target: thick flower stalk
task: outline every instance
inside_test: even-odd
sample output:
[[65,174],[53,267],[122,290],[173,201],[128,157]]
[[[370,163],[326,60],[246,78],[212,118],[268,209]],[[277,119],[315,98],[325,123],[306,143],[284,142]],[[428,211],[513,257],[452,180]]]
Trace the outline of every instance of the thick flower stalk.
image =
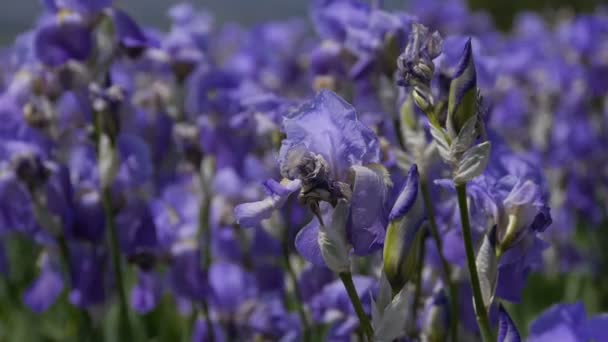
[[483,122],[476,108],[477,100],[476,73],[470,39],[466,44],[455,73],[450,81],[446,120],[443,126],[439,121],[439,109],[435,107],[435,101],[429,85],[433,74],[434,66],[432,61],[440,52],[441,40],[437,34],[430,35],[425,27],[417,26],[404,53],[398,63],[402,73],[400,80],[402,85],[412,87],[412,95],[417,105],[427,116],[430,122],[430,129],[440,155],[452,168],[452,178],[456,188],[461,219],[461,224],[476,313],[480,330],[484,341],[492,341],[492,332],[489,324],[487,308],[482,298],[482,293],[472,240],[466,194],[466,183],[483,172],[489,160],[490,143],[486,141],[473,145],[483,131]]

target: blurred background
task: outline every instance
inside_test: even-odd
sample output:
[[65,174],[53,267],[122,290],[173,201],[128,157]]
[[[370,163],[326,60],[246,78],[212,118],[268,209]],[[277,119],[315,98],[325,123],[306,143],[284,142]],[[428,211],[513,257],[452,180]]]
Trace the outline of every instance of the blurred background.
[[[210,11],[218,22],[234,21],[247,25],[265,20],[285,18],[292,16],[302,16],[307,13],[309,1],[301,0],[200,0],[191,2]],[[581,12],[593,11],[603,0],[496,0],[492,1],[484,0],[468,0],[471,8],[484,10],[491,13],[498,27],[506,30],[510,27],[513,17],[522,10],[549,11],[557,8]],[[17,34],[30,28],[40,12],[41,7],[40,0],[20,0],[11,2],[10,6],[5,6],[0,13],[0,45],[10,44]],[[137,18],[139,23],[165,28],[168,24],[167,9],[182,0],[116,0],[119,5]],[[403,8],[409,0],[384,0],[385,6],[392,8]]]
[[[572,274],[568,275],[558,275],[553,278],[547,278],[540,275],[531,275],[524,293],[523,304],[512,307],[511,312],[520,326],[525,326],[540,312],[550,305],[563,300],[570,301],[581,299],[587,304],[590,312],[605,311],[608,306],[608,293],[599,289],[608,289],[608,278],[604,277],[601,284],[594,285],[595,280],[585,275]],[[237,22],[247,26],[267,20],[308,16],[309,0],[192,0],[193,4],[212,13],[217,23]],[[508,30],[514,18],[518,13],[531,10],[542,13],[560,11],[583,13],[592,11],[608,0],[467,0],[473,10],[482,10],[491,14],[497,27],[503,30]],[[17,0],[5,5],[0,12],[0,46],[9,45],[18,34],[31,28],[41,12],[41,0]],[[168,9],[183,0],[115,0],[119,7],[124,8],[144,26],[152,26],[164,29],[168,28],[169,20],[166,14]],[[608,250],[603,247],[608,241],[598,241],[588,234],[579,233],[576,240],[582,246],[595,246],[602,254],[604,260],[608,260]],[[46,319],[39,322],[45,330],[52,331],[63,329],[53,319]],[[405,8],[408,0],[383,0],[387,8]],[[28,330],[29,318],[37,317],[27,313],[28,320],[23,320],[23,329],[18,329],[24,336],[15,340],[28,340]],[[50,316],[60,320],[66,310],[60,306],[54,308]],[[20,251],[17,255],[25,260],[32,260],[36,257],[33,251]],[[3,309],[0,304],[0,317],[15,314]],[[34,275],[25,275],[22,279],[31,278]],[[586,227],[579,227],[580,232],[584,232]],[[603,239],[608,239],[608,235],[603,234]]]

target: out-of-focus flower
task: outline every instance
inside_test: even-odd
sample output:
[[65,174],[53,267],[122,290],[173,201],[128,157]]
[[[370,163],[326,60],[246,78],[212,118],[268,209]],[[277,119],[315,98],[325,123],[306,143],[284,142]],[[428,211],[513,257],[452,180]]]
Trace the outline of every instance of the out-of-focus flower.
[[208,272],[208,279],[211,292],[209,300],[217,312],[221,315],[228,317],[235,314],[246,301],[255,297],[256,293],[255,283],[252,275],[237,264],[219,261],[212,264]]
[[89,27],[79,19],[70,18],[64,21],[58,20],[51,20],[43,24],[39,27],[34,40],[35,53],[38,59],[44,64],[50,67],[57,67],[63,65],[71,60],[83,62],[90,56],[93,50],[93,36]]
[[70,303],[81,308],[87,308],[102,304],[109,294],[110,284],[111,279],[108,279],[108,273],[109,260],[104,250],[100,248],[85,246],[79,246],[71,249],[71,256],[70,269],[72,272],[72,287],[69,296]]
[[521,338],[518,330],[505,308],[501,305],[499,305],[498,314],[499,317],[497,342],[520,342]]
[[131,304],[135,311],[141,314],[145,314],[153,310],[157,305],[161,299],[163,287],[162,280],[160,276],[154,272],[150,272],[140,271],[138,274],[138,283],[132,288],[130,300]]
[[[335,281],[326,285],[314,296],[308,302],[310,306],[313,319],[318,322],[322,322],[330,326],[327,338],[333,340],[346,340],[350,339],[352,333],[357,329],[359,322],[342,283],[339,281]],[[365,308],[369,311],[368,303],[374,289],[375,281],[369,277],[359,276],[354,276],[353,280],[357,293],[358,293]]]
[[563,341],[602,341],[608,339],[608,333],[604,327],[608,322],[606,315],[598,315],[587,319],[585,307],[581,302],[571,304],[557,304],[548,309],[539,316],[530,326],[530,334],[527,341],[534,342],[554,341],[557,339]]
[[401,12],[390,13],[358,0],[319,0],[314,2],[312,10],[312,17],[315,28],[323,39],[339,43],[344,49],[357,58],[354,64],[350,67],[349,76],[354,79],[363,78],[373,70],[375,66],[391,75],[394,70],[394,64],[382,63],[386,60],[394,60],[398,54],[398,50],[405,40],[413,19],[408,14]]
[[61,10],[62,9],[74,11],[81,14],[85,15],[92,16],[99,13],[103,10],[110,7],[114,0],[43,0],[49,9]]
[[281,341],[297,341],[300,337],[302,333],[298,318],[293,312],[287,312],[283,303],[275,296],[270,298],[264,298],[263,303],[258,303],[249,316],[247,323],[250,328],[254,331],[254,335],[259,334],[266,336],[270,336]]
[[171,268],[169,272],[170,283],[175,294],[181,297],[194,301],[207,300],[209,293],[209,286],[207,272],[203,271],[201,267],[201,260],[200,251],[190,249],[186,249],[182,251],[176,251],[173,257]]
[[63,290],[64,288],[64,284],[63,277],[57,265],[46,255],[42,257],[41,261],[42,263],[40,273],[36,281],[25,291],[23,299],[24,303],[33,311],[37,313],[41,313],[47,310],[57,299]]
[[112,9],[112,15],[116,32],[117,39],[120,45],[130,57],[138,57],[147,48],[152,46],[152,42],[139,27],[137,24],[128,14],[121,10],[117,9]]

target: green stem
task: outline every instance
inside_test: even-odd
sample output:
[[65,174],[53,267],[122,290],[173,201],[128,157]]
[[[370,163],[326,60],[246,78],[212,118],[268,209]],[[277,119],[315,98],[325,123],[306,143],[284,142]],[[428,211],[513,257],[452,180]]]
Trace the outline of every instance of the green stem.
[[484,342],[490,342],[494,340],[493,335],[483,301],[482,297],[480,284],[476,266],[474,250],[472,241],[466,190],[466,183],[456,185],[456,189],[457,193],[461,219],[462,230],[468,265],[472,289],[473,291],[475,311],[479,328]]
[[[41,216],[36,218],[40,225],[44,227],[55,236],[59,248],[59,252],[68,284],[72,281],[72,275],[70,251],[65,237],[63,228],[48,209],[45,202],[35,190],[31,188],[29,190],[33,199],[33,203],[36,208],[35,212],[39,213]],[[96,336],[90,315],[86,309],[79,309],[72,306],[72,314],[79,323],[79,327],[78,332],[80,340],[84,341],[91,340],[95,340]]]
[[458,342],[458,291],[451,277],[451,267],[445,257],[443,252],[442,243],[435,217],[434,208],[427,180],[423,180],[421,183],[421,190],[429,221],[430,229],[432,235],[434,239],[444,274],[444,280],[449,290],[450,320],[450,330],[452,342]]
[[[412,310],[414,319],[414,322],[418,321],[417,317],[419,305],[421,304],[422,288],[422,281],[424,265],[424,261],[426,250],[426,235],[422,240],[419,250],[418,261],[416,273],[416,279],[413,306]],[[417,329],[415,323],[414,325],[415,329],[412,329],[412,334],[415,334]],[[396,295],[394,293],[393,297]]]
[[209,310],[208,306],[206,301],[201,301],[201,306],[202,312],[205,318],[205,321],[207,329],[207,335],[209,339],[209,341],[214,342],[215,340],[215,333],[213,325],[210,317]]
[[369,341],[373,341],[374,335],[373,329],[368,317],[365,312],[353,282],[351,272],[341,272],[339,276],[344,285],[346,289],[351,302],[359,319],[360,324],[367,337]]
[[297,276],[292,266],[289,258],[288,239],[285,237],[283,245],[283,257],[285,268],[290,280],[291,280],[294,293],[295,305],[301,321],[303,329],[304,335],[304,341],[310,341],[310,325],[303,307],[300,292]]
[[132,340],[132,332],[129,320],[129,313],[124,284],[122,266],[120,258],[120,253],[118,235],[114,215],[114,208],[112,202],[111,188],[105,186],[102,190],[102,199],[108,233],[108,237],[116,285],[119,297],[120,313],[120,324],[121,340]]
[[[211,264],[211,248],[210,244],[211,238],[211,228],[209,224],[210,212],[211,194],[208,187],[206,185],[206,180],[201,174],[200,179],[202,191],[201,201],[199,207],[197,238],[197,244],[201,242],[203,251],[202,256],[201,265],[204,270],[208,270]],[[200,306],[204,317],[207,328],[207,334],[210,342],[215,342],[215,334],[211,318],[209,312],[209,308],[206,301],[202,301]]]
[[[303,329],[303,337],[304,341],[311,341],[311,335],[312,333],[311,326],[304,308],[297,276],[293,268],[289,257],[290,251],[289,245],[290,237],[289,231],[290,232],[289,226],[287,223],[284,228],[282,247],[284,266],[291,281],[294,293],[295,304]],[[287,212],[285,216],[286,218],[285,222],[289,222],[292,215],[292,207],[293,203],[289,202],[286,207]]]

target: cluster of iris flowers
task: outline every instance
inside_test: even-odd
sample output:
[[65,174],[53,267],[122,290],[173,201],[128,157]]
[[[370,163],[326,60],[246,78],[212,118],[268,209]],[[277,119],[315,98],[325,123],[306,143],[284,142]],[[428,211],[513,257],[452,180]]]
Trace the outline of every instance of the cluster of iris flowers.
[[608,316],[587,310],[575,291],[565,302],[553,301],[529,324],[511,318],[522,302],[529,277],[563,279],[580,271],[604,285],[601,226],[607,220],[608,162],[603,146],[608,136],[608,17],[602,9],[589,16],[520,14],[509,34],[497,32],[487,14],[470,12],[462,1],[416,0],[402,11],[384,9],[379,1],[347,0],[311,0],[309,18],[262,23],[251,28],[215,24],[211,15],[187,3],[169,9],[172,24],[168,32],[142,26],[110,0],[44,0],[44,11],[33,27],[0,53],[0,277],[4,310],[0,309],[0,337],[11,341],[23,328],[10,312],[24,307],[35,316],[61,312],[56,327],[34,337],[47,340],[340,341],[535,341],[608,341]]

